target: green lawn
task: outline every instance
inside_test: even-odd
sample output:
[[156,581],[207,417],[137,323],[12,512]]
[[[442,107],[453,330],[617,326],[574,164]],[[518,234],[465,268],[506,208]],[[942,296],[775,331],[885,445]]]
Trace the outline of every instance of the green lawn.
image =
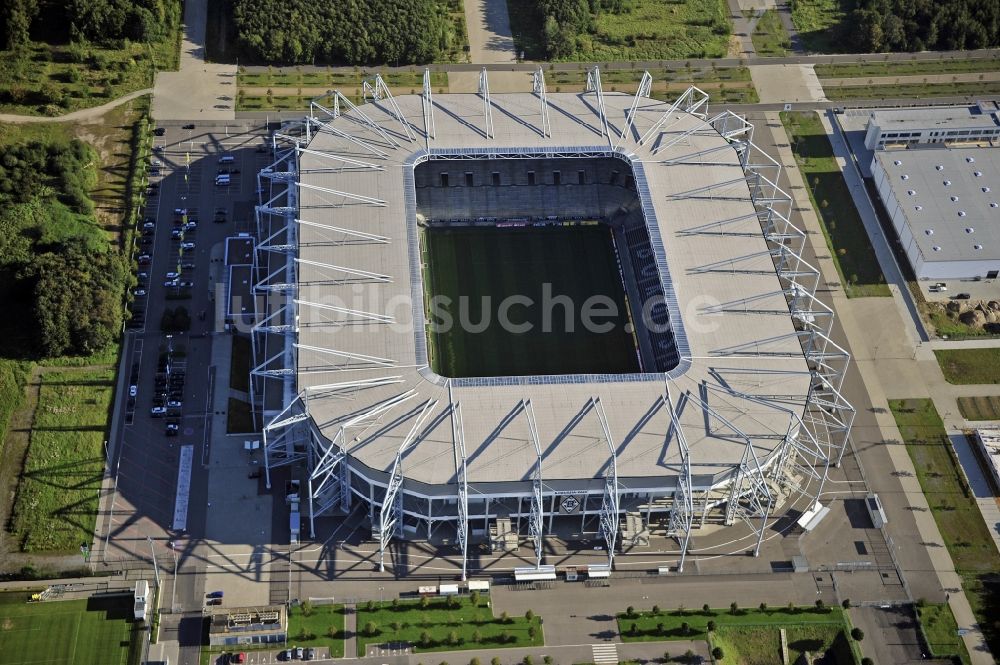
[[[474,605],[469,597],[460,597],[458,607],[449,608],[444,598],[427,599],[425,607],[421,601],[398,601],[395,610],[390,602],[372,603],[372,610],[366,605],[358,606],[356,619],[358,631],[357,640],[359,658],[367,654],[367,645],[394,642],[406,642],[412,644],[414,652],[448,651],[465,649],[538,646],[544,644],[541,618],[535,616],[529,621],[525,616],[509,617],[505,623],[502,617],[494,617],[487,597],[479,598],[478,605]],[[370,621],[375,624],[376,635],[366,635],[365,629]],[[425,632],[428,639],[425,643],[421,638]],[[529,633],[534,627],[534,637]]]
[[345,620],[343,605],[315,605],[305,611],[301,604],[290,609],[288,618],[289,624],[288,635],[289,643],[298,646],[329,647],[333,658],[344,658]]
[[[273,69],[261,73],[241,71],[238,75],[238,86],[243,87],[307,87],[328,86],[334,88],[360,88],[365,79],[374,77],[380,71],[376,70],[358,69],[349,70],[329,68],[325,71],[315,72],[290,67]],[[424,69],[414,67],[409,71],[382,72],[383,79],[395,94],[403,94],[402,89],[415,88],[420,89],[423,84]],[[434,89],[448,86],[448,73],[441,71],[431,71],[431,82]]]
[[[726,55],[731,29],[726,0],[632,0],[624,5],[623,12],[602,11],[593,17],[593,29],[577,36],[575,54],[569,60],[596,62],[722,57]],[[542,33],[545,21],[535,0],[508,0],[508,9],[516,51],[523,52],[527,60],[547,60]]]
[[954,384],[993,384],[1000,383],[1000,348],[983,348],[975,349],[936,350],[935,355],[947,382]]
[[[655,614],[651,611],[636,612],[631,619],[626,612],[618,614],[617,621],[622,640],[627,642],[696,639],[705,639],[708,632],[708,622],[713,620],[718,628],[769,626],[775,628],[806,624],[818,624],[831,627],[835,630],[841,630],[846,625],[843,612],[839,607],[827,607],[820,610],[809,608],[783,608],[769,608],[762,612],[759,608],[738,609],[735,615],[729,609],[710,609],[707,613],[702,610],[686,609],[681,615],[680,610],[662,610]],[[689,630],[685,633],[683,629],[684,622],[688,624]]]
[[990,72],[1000,71],[1000,65],[994,60],[989,58],[971,59],[942,59],[936,60],[915,60],[908,62],[899,61],[823,64],[816,65],[815,70],[819,78],[847,78],[869,76],[874,77],[916,75],[925,74],[929,75],[961,73]]
[[0,665],[22,665],[28,663],[43,663],[47,665],[123,665],[128,661],[133,624],[131,620],[132,602],[131,595],[77,600],[27,603],[28,593],[0,593]]
[[791,3],[792,9],[792,19],[805,50],[809,52],[829,53],[844,52],[847,41],[842,38],[842,26],[848,12],[853,6],[853,0],[795,0]]
[[797,162],[807,186],[813,206],[820,219],[826,241],[848,297],[886,296],[890,294],[867,233],[855,207],[848,187],[834,157],[830,143],[818,116],[811,112],[786,112],[781,114]]
[[963,581],[963,587],[990,647],[996,653],[1000,648],[1000,569],[1000,557],[973,496],[960,471],[959,463],[939,417],[931,401],[927,399],[890,400],[890,406],[917,473],[918,478],[944,542]]
[[115,371],[113,366],[94,370],[44,369],[23,475],[18,487],[14,509],[13,532],[23,550],[31,552],[75,552],[81,543],[90,542],[93,536],[105,455],[103,446],[113,393]]
[[780,628],[785,626],[791,664],[796,663],[808,652],[812,657],[825,656],[824,662],[833,665],[852,665],[858,662],[851,650],[850,642],[843,625],[820,624],[759,627],[722,627],[712,635],[712,645],[723,648],[724,657],[721,663],[737,663],[741,665],[773,665],[781,662]]
[[249,379],[252,360],[252,348],[250,338],[244,335],[234,335],[232,339],[232,347],[230,373],[230,388],[239,391],[245,392],[249,391]]
[[960,411],[964,418],[974,421],[987,420],[1000,420],[1000,396],[977,396],[975,397],[958,397],[957,401]]
[[227,404],[227,433],[250,433],[260,430],[255,426],[252,409],[249,402],[234,398],[229,398]]
[[824,86],[824,92],[829,99],[833,100],[918,98],[940,96],[975,96],[1000,94],[1000,82],[992,81],[990,82],[962,82],[930,84],[917,83],[913,84],[862,86]]
[[752,35],[752,40],[756,54],[760,56],[786,56],[791,46],[790,38],[775,10],[766,10],[758,21]]
[[932,656],[936,658],[946,659],[957,655],[964,664],[970,663],[970,659],[963,640],[958,634],[958,625],[948,604],[933,604],[917,605],[916,613]]
[[[570,226],[513,228],[429,228],[424,230],[425,262],[424,272],[429,291],[428,323],[440,325],[438,330],[428,327],[431,367],[444,377],[471,377],[638,372],[634,338],[625,328],[629,320],[624,289],[618,273],[609,227],[595,224]],[[599,322],[613,326],[607,331],[588,330],[581,318],[590,297],[607,297],[614,306],[614,314],[600,317]],[[568,326],[563,312],[551,317],[546,330],[543,284],[551,288],[549,299],[569,297],[573,319]],[[503,301],[515,296],[530,298],[533,305],[519,305],[510,312],[508,320],[525,330],[509,330],[499,321]],[[477,327],[462,324],[463,318],[474,325],[484,321],[488,325]]]

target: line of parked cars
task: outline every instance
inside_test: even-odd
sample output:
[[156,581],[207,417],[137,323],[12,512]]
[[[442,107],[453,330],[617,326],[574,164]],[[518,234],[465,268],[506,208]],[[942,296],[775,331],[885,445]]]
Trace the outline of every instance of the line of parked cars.
[[165,435],[170,437],[179,435],[180,427],[180,411],[183,406],[183,393],[186,371],[171,366],[171,354],[169,351],[161,355],[154,380],[154,396],[150,413],[152,418],[165,418]]

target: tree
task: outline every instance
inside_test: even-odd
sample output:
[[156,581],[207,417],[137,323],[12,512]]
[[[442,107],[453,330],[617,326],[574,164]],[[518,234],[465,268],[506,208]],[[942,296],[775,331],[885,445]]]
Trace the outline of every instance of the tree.
[[509,643],[513,641],[513,635],[508,631],[501,631],[499,638],[501,643]]
[[671,659],[671,655],[669,651],[665,651],[661,659],[664,663],[668,663]]
[[724,657],[724,650],[719,646],[717,646],[712,649],[712,656],[717,660],[722,660]]
[[761,602],[759,606],[759,610],[761,613],[765,613],[767,611],[768,607],[766,602]]
[[685,616],[686,609],[685,608],[683,604],[679,604],[681,605],[678,605],[677,614],[679,616]]
[[301,609],[303,616],[307,616],[307,617],[312,615],[314,610],[313,605],[311,601],[308,599],[302,602]]
[[634,606],[628,606],[626,609],[626,616],[630,618],[635,616],[635,610]]
[[707,630],[710,632],[714,632],[716,629],[716,622],[713,620],[709,620],[707,623]]
[[688,649],[684,655],[685,662],[690,663],[695,661],[696,655],[691,649]]
[[426,596],[421,596],[419,603],[420,608],[424,610],[428,609],[430,603],[430,599]]
[[391,607],[393,611],[398,611],[400,608],[400,602],[398,598],[393,598],[391,602]]
[[370,612],[375,610],[375,602],[372,600],[368,600],[365,605],[365,609]]
[[864,634],[863,630],[855,626],[851,631],[851,636],[854,640],[858,641],[862,641],[864,638]]
[[738,614],[739,608],[737,602],[733,601],[730,605],[730,614],[732,615],[736,615]]
[[660,609],[659,605],[654,604],[652,607],[651,611],[653,615],[659,615],[660,613]]
[[481,630],[477,629],[473,632],[472,636],[472,640],[474,643],[478,643],[482,641],[482,635]]
[[681,634],[685,635],[685,636],[690,634],[691,630],[689,623],[685,621],[686,622],[682,622],[681,627]]
[[535,616],[534,612],[530,609],[528,609],[525,613],[525,619],[530,622],[535,618]]
[[869,657],[863,657],[861,661],[861,665],[875,665],[874,660]]
[[511,622],[508,612],[504,611],[503,611],[500,618],[500,622],[504,624],[507,624]]
[[702,612],[707,615],[711,613],[711,611],[710,607],[706,602],[702,607]]
[[821,612],[825,610],[825,604],[823,600],[821,599],[816,599],[815,603],[815,607],[818,612]]
[[402,627],[400,622],[398,621],[393,621],[390,625],[394,632],[397,633],[401,628]]
[[851,605],[850,599],[845,598],[841,603],[842,608],[846,610],[850,609]]
[[661,635],[665,634],[665,626],[663,622],[658,622],[656,627],[657,629],[657,633]]
[[543,662],[547,665],[552,665],[553,661],[554,663],[552,656],[546,654],[543,658]]
[[480,595],[479,591],[473,590],[469,596],[470,604],[474,606],[478,606],[480,602]]
[[496,656],[494,656],[491,660],[491,665],[501,665],[502,662],[500,658]]
[[431,637],[428,631],[425,630],[421,632],[419,640],[420,645],[425,648],[429,646],[431,642]]
[[629,630],[629,634],[633,636],[637,635],[639,631],[638,632],[638,627],[636,623],[633,622],[630,626]]
[[448,640],[448,644],[454,646],[460,644],[461,640],[459,635],[457,631],[453,630],[449,632],[447,640]]
[[478,657],[474,657],[470,660],[469,665],[481,665],[480,661]]
[[523,665],[533,665],[533,660],[530,654],[524,656],[522,661]]
[[340,637],[340,629],[335,625],[330,625],[327,630],[327,636],[335,639]]
[[369,637],[377,635],[379,631],[378,632],[377,624],[373,621],[367,621],[364,627],[364,634]]
[[537,630],[536,626],[532,625],[530,625],[528,629],[528,633],[529,639],[534,640],[537,635]]

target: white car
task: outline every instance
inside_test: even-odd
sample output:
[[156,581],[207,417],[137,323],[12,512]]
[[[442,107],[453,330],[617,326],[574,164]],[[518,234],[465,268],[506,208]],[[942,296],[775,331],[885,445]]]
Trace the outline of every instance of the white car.
[[136,397],[137,393],[137,386],[135,385],[130,385],[129,390],[129,396],[132,397]]
[[182,401],[176,400],[171,400],[167,402],[167,407],[172,408],[181,408],[182,406]]
[[146,296],[148,292],[144,289],[139,288],[134,291],[134,295],[138,297]]
[[180,273],[171,271],[172,272],[167,272],[165,276],[168,279],[174,279],[180,277]]
[[168,280],[164,282],[164,287],[170,288],[178,286],[178,282],[177,278],[172,280]]
[[182,243],[181,244],[181,248],[185,250],[192,250],[196,247],[194,242],[184,242]]
[[166,414],[167,409],[164,407],[152,407],[150,412],[152,416],[161,416]]

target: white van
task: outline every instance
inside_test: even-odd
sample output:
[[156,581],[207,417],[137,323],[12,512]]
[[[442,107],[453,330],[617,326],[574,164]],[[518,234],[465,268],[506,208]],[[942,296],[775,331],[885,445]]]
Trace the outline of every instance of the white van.
[[226,154],[221,156],[218,160],[218,164],[230,164],[235,162],[235,159],[233,155]]

